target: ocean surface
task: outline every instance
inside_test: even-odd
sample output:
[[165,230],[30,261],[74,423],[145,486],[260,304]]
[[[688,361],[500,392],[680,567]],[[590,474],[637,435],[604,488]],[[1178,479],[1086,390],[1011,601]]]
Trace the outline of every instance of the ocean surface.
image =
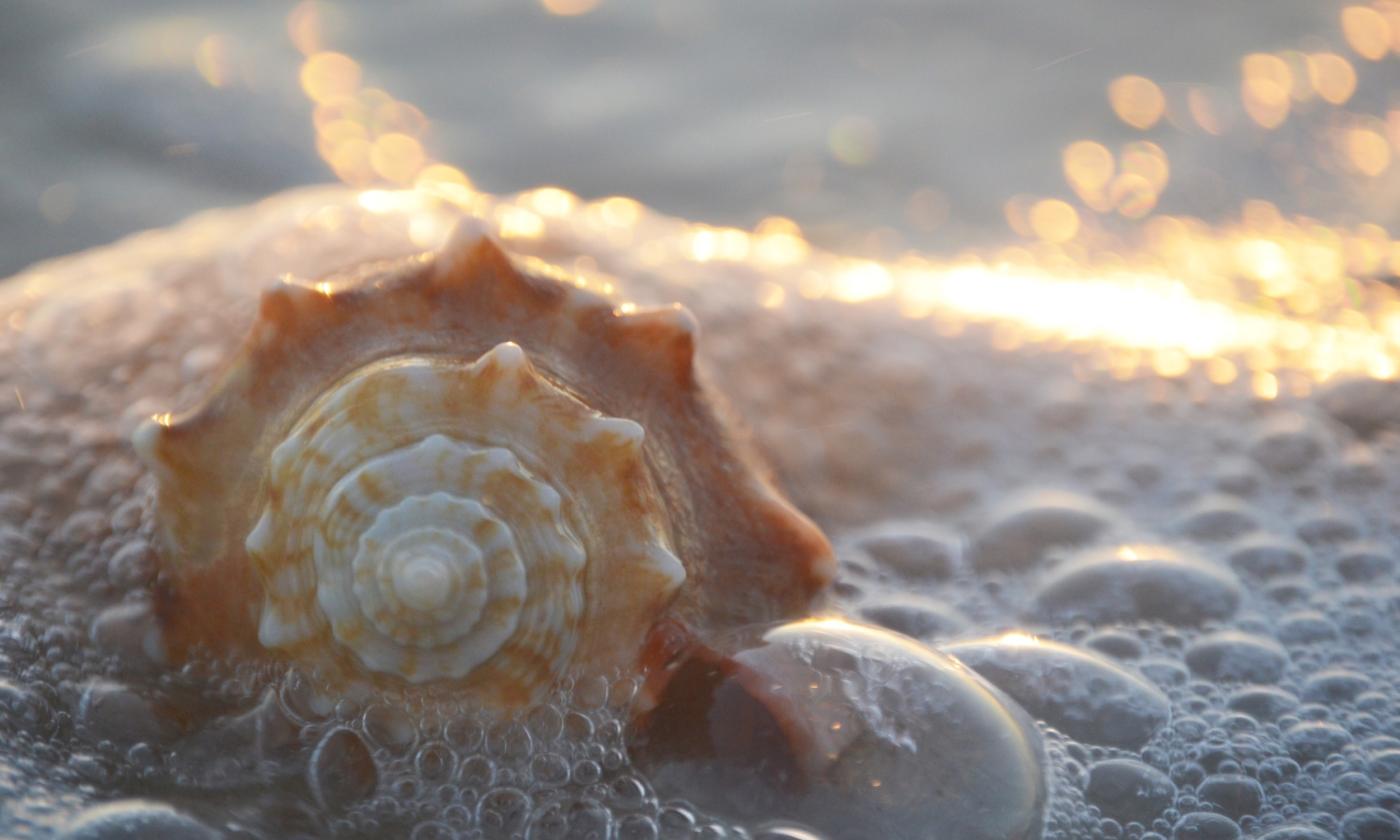
[[[345,2],[320,4],[321,48],[347,53],[362,65],[363,81],[421,109],[431,122],[423,144],[434,157],[460,167],[483,189],[502,193],[553,183],[588,197],[624,195],[693,220],[749,227],[770,214],[792,217],[817,243],[883,257],[909,247],[940,254],[1017,240],[1004,217],[1005,202],[1017,195],[1069,197],[1060,157],[1068,143],[1089,138],[1113,148],[1139,138],[1159,143],[1171,162],[1171,178],[1158,209],[1226,221],[1247,197],[1339,222],[1395,222],[1396,189],[1357,188],[1300,152],[1318,145],[1319,119],[1294,119],[1271,133],[1250,123],[1238,106],[1242,58],[1249,53],[1326,49],[1348,54],[1338,18],[1344,3],[1316,0],[1124,2],[1010,0],[714,2],[603,0],[585,14],[561,17],[534,0],[434,0],[413,3]],[[303,57],[288,34],[288,3],[7,0],[0,37],[0,274],[213,207],[247,202],[290,186],[335,180],[316,152],[311,103],[297,82]],[[1116,119],[1105,92],[1110,81],[1131,73],[1153,79],[1166,95],[1167,116],[1147,132]],[[1354,58],[1360,82],[1348,105],[1382,108],[1400,80],[1394,57],[1376,64]],[[1208,91],[1223,110],[1224,131],[1201,131],[1183,111],[1189,90]]]

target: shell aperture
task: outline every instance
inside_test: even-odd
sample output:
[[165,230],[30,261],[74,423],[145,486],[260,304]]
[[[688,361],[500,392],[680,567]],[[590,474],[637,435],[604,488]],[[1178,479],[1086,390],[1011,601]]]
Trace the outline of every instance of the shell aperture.
[[[565,674],[639,668],[649,629],[665,614],[696,631],[790,615],[805,607],[830,577],[831,557],[825,539],[770,486],[725,428],[694,370],[694,323],[682,309],[621,311],[601,297],[558,281],[521,274],[488,240],[473,238],[429,262],[416,258],[334,294],[286,284],[268,292],[242,353],[204,404],[186,417],[146,424],[134,443],[157,477],[156,523],[162,545],[156,604],[176,652],[200,647],[271,651],[335,682],[375,686],[442,685],[491,707],[514,708],[538,698]],[[736,571],[755,584],[738,600],[727,590]]]

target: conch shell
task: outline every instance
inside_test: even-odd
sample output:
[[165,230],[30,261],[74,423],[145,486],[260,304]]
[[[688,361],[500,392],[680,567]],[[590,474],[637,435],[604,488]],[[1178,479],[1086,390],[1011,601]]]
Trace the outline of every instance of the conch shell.
[[781,496],[727,424],[695,363],[695,320],[681,307],[621,312],[609,300],[563,281],[520,272],[494,244],[463,226],[443,254],[365,268],[309,287],[284,283],[265,293],[246,345],[204,404],[186,416],[157,418],[137,431],[134,443],[157,478],[156,521],[162,563],[155,594],[169,644],[177,656],[197,647],[269,651],[337,681],[378,686],[442,686],[491,707],[514,707],[536,700],[566,673],[636,669],[649,632],[662,617],[697,634],[802,614],[833,574],[832,554],[821,532]]

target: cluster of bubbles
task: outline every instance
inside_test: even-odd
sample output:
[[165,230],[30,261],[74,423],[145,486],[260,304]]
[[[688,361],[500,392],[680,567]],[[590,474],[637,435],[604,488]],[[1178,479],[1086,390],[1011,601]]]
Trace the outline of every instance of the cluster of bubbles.
[[[1086,348],[1069,343],[1005,347],[992,325],[940,336],[885,311],[797,299],[783,312],[703,303],[714,366],[801,503],[838,541],[841,568],[833,596],[837,610],[924,643],[906,660],[945,695],[886,697],[873,679],[846,695],[893,742],[926,739],[926,726],[963,688],[993,685],[1004,708],[1024,710],[1038,732],[1042,755],[1000,761],[995,778],[1049,779],[1034,828],[1044,840],[1365,840],[1400,836],[1400,622],[1395,475],[1400,475],[1400,384],[1376,380],[1334,381],[1306,393],[1259,391],[1248,378],[1214,379],[1198,367],[1169,378],[1144,370],[1112,377],[1083,364]],[[15,388],[15,403],[0,402],[0,470],[17,489],[0,490],[0,731],[0,833],[16,836],[308,837],[313,836],[700,838],[814,836],[804,828],[735,824],[691,805],[702,791],[671,788],[634,767],[625,710],[639,687],[623,678],[573,683],[549,702],[513,717],[321,694],[315,683],[270,665],[197,657],[186,665],[166,661],[149,591],[154,562],[147,483],[125,444],[125,419],[141,413],[141,395],[198,394],[224,350],[190,336],[236,337],[206,285],[154,313],[152,288],[106,291],[110,312],[86,304],[80,325],[28,313],[27,333],[0,331],[0,396]],[[946,737],[946,748],[900,752],[878,795],[920,790],[920,778],[975,782],[993,750]],[[780,373],[749,372],[762,341],[772,341]],[[880,801],[869,791],[831,786],[831,797]],[[858,657],[832,666],[843,680],[864,674]],[[8,379],[23,363],[44,371],[44,380]],[[99,335],[119,364],[109,365],[86,334]],[[158,354],[165,345],[196,349],[173,361]]]
[[549,701],[508,717],[438,707],[406,708],[375,702],[364,708],[342,701],[306,725],[307,740],[315,743],[306,774],[313,796],[331,817],[325,829],[336,836],[379,836],[402,833],[418,840],[458,837],[524,837],[529,838],[614,837],[632,840],[681,836],[729,836],[722,825],[705,823],[685,802],[661,801],[646,779],[635,773],[626,750],[627,714],[638,688],[634,678],[593,676],[567,681]]
[[[1400,448],[1390,407],[1397,386],[1369,380],[1334,382],[1307,399],[1279,403],[1236,388],[1216,388],[1205,398],[1148,376],[1110,389],[1096,383],[1042,382],[1035,411],[1023,419],[949,416],[950,439],[991,421],[1001,442],[946,470],[943,483],[974,488],[935,517],[892,520],[854,530],[846,537],[839,596],[847,610],[955,655],[1033,714],[1042,728],[1052,785],[1045,837],[1156,840],[1307,840],[1400,837],[1400,674],[1395,643],[1400,600],[1393,546],[1396,523],[1391,478]],[[1008,475],[1008,466],[1044,477],[1019,493],[986,493]]]

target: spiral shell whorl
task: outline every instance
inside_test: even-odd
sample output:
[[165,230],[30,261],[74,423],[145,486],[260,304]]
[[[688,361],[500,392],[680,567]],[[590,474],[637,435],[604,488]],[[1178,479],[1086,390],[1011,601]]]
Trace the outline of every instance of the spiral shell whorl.
[[[502,343],[472,364],[434,357],[400,357],[367,365],[335,385],[308,410],[271,456],[268,502],[245,547],[266,585],[258,639],[267,647],[297,653],[332,651],[329,664],[363,668],[415,682],[464,678],[484,686],[542,686],[557,676],[573,653],[586,600],[583,579],[592,522],[607,516],[618,488],[637,480],[643,431],[638,424],[597,414],[540,376],[516,344]],[[656,510],[637,518],[624,540],[593,546],[597,552],[643,559],[664,586],[674,591],[685,572],[666,546]]]

